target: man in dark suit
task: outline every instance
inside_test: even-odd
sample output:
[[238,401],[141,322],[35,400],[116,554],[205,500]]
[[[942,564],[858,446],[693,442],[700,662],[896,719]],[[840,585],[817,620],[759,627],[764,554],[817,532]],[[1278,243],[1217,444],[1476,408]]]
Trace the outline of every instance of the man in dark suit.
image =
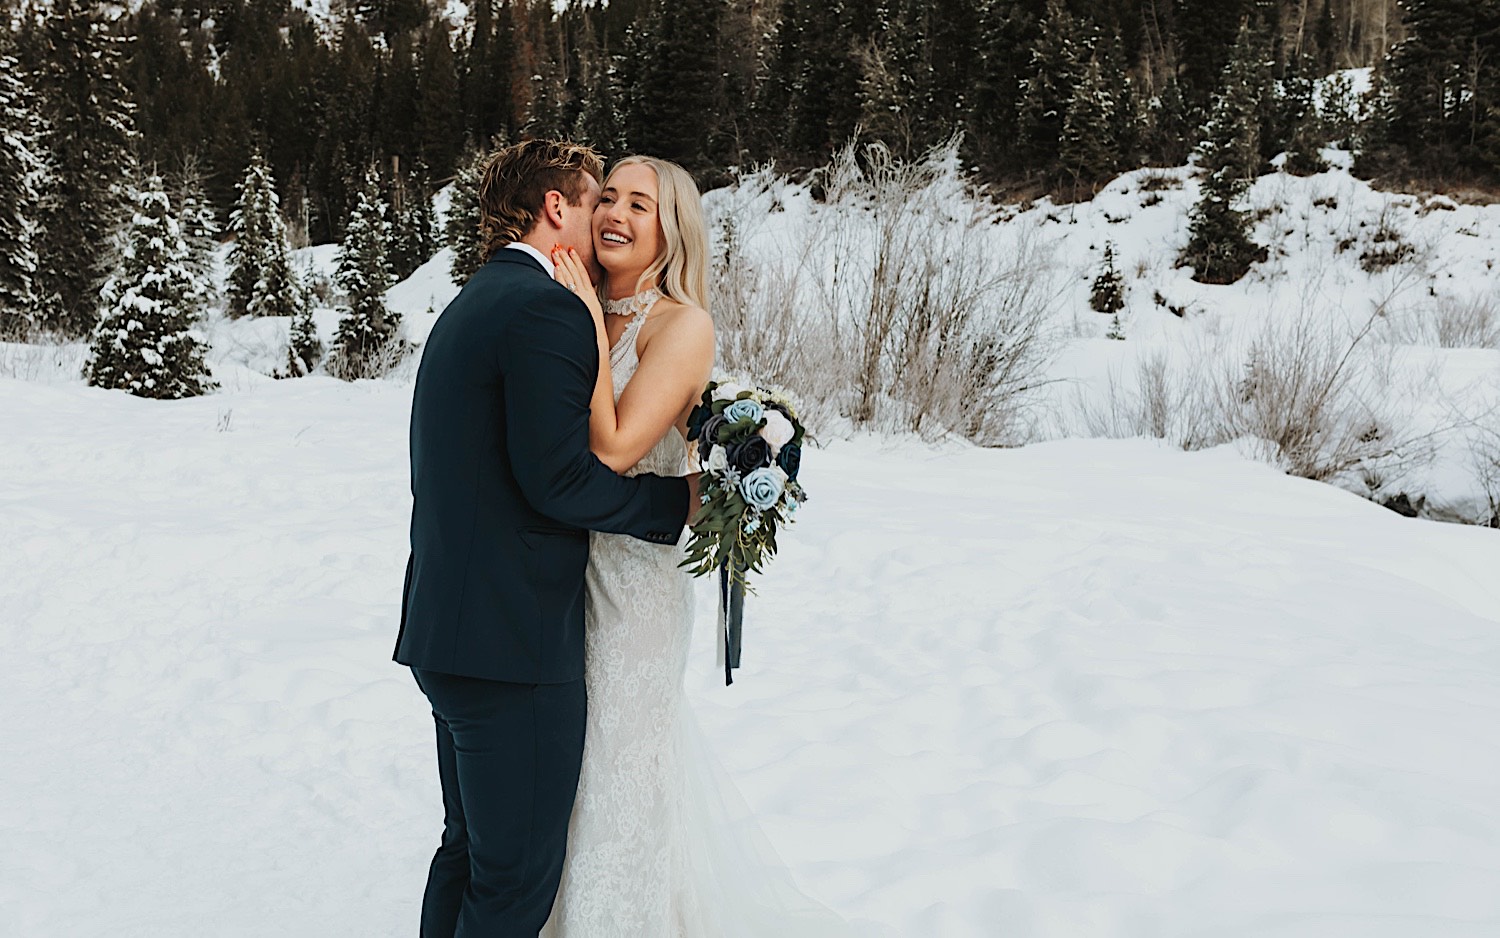
[[590,218],[599,196],[603,164],[585,147],[532,139],[493,155],[480,182],[481,228],[488,260],[438,318],[425,347],[414,390],[410,435],[413,508],[411,546],[395,660],[409,666],[432,707],[445,812],[443,839],[431,866],[422,909],[422,938],[534,938],[549,915],[557,891],[582,756],[585,719],[583,608],[589,530],[628,534],[657,543],[676,543],[696,501],[696,478],[618,477],[588,451],[589,405],[599,365],[593,321],[583,303],[551,278],[550,249],[558,244],[593,258]]

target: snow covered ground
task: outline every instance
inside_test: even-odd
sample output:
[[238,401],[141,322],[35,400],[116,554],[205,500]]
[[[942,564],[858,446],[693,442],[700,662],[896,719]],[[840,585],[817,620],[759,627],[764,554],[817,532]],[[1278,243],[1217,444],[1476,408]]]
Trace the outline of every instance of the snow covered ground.
[[[902,938],[1256,936],[1479,938],[1500,933],[1500,739],[1500,539],[1490,530],[1405,519],[1332,487],[1291,478],[1222,449],[1188,454],[1140,441],[1062,441],[1002,452],[862,438],[809,454],[805,476],[814,495],[749,612],[745,670],[731,689],[721,686],[705,634],[691,658],[690,693],[720,756],[806,888],[847,915],[884,924]],[[390,662],[405,552],[407,382],[242,381],[221,361],[222,393],[186,402],[151,402],[50,378],[40,362],[27,381],[0,378],[0,699],[0,932],[29,938],[412,934],[440,814],[429,718],[407,672]]]

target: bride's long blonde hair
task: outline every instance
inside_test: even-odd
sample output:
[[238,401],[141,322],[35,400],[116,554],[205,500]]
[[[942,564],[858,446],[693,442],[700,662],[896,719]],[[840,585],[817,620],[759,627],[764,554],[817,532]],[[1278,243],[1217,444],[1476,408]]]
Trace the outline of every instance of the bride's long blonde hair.
[[636,293],[651,284],[672,300],[708,311],[707,275],[709,246],[699,190],[691,175],[681,166],[673,162],[649,156],[631,155],[615,163],[603,185],[607,188],[613,175],[622,167],[639,164],[651,168],[656,174],[658,185],[657,210],[662,237],[662,251],[643,273],[635,286]]

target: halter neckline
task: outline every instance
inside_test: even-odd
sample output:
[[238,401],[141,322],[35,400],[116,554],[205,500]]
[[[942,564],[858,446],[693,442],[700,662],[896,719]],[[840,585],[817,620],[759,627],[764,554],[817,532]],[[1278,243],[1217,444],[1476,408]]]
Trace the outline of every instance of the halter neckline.
[[655,288],[649,288],[631,296],[616,300],[605,300],[604,311],[608,314],[636,318],[652,307],[661,297],[661,293]]

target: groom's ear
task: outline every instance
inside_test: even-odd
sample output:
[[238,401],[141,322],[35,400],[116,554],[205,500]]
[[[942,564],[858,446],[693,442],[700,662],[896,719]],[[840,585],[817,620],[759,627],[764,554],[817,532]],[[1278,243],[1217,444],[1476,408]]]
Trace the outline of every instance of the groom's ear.
[[557,190],[549,190],[544,195],[542,210],[542,217],[550,223],[555,229],[562,229],[564,225],[563,207],[567,203],[564,194]]

